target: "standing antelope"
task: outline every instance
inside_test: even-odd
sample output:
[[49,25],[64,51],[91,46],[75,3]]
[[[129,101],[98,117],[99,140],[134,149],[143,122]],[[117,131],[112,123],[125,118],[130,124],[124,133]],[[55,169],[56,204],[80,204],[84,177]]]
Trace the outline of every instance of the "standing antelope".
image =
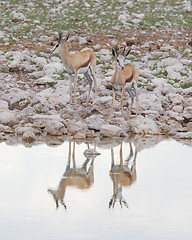
[[[134,100],[134,97],[136,97],[136,114],[135,118],[137,118],[138,104],[137,86],[139,74],[138,70],[133,66],[129,64],[125,65],[125,57],[130,53],[131,49],[127,51],[127,54],[125,51],[125,46],[123,52],[120,56],[116,49],[118,48],[112,49],[112,53],[115,59],[115,71],[113,75],[112,76],[111,81],[113,92],[112,104],[109,117],[107,121],[108,123],[111,119],[111,115],[112,115],[115,97],[116,91],[120,89],[122,90],[121,97],[121,108],[122,118],[123,116],[123,100],[125,89],[127,89],[129,96],[130,94],[131,100],[131,106],[128,113],[127,120],[129,119],[131,112]],[[134,93],[132,92],[131,88],[133,85]]]
[[112,205],[113,209],[118,198],[121,207],[122,209],[123,203],[128,209],[128,205],[125,199],[123,198],[122,193],[122,187],[125,186],[130,186],[136,179],[136,162],[137,152],[137,148],[135,148],[135,152],[133,154],[133,150],[131,142],[129,144],[130,148],[130,152],[128,157],[126,161],[124,163],[123,158],[123,151],[122,144],[121,142],[120,149],[120,164],[115,164],[114,157],[114,152],[112,147],[111,150],[111,165],[110,176],[113,183],[113,194],[111,199],[109,203],[109,209]]
[[[59,33],[59,37],[58,41],[55,46],[51,49],[51,53],[53,53],[59,46],[59,50],[60,56],[68,74],[70,81],[70,86],[69,84],[70,90],[70,105],[72,102],[72,80],[74,77],[74,104],[78,103],[77,102],[76,97],[76,88],[78,76],[79,73],[83,73],[86,78],[87,78],[89,85],[89,89],[87,97],[86,105],[86,107],[88,103],[90,98],[90,94],[92,87],[93,79],[94,81],[94,87],[97,88],[96,80],[95,76],[96,62],[96,57],[95,53],[91,50],[90,49],[71,54],[69,54],[67,43],[66,43],[69,38],[69,33],[62,41],[62,33]],[[90,77],[89,71],[90,70],[91,75]]]

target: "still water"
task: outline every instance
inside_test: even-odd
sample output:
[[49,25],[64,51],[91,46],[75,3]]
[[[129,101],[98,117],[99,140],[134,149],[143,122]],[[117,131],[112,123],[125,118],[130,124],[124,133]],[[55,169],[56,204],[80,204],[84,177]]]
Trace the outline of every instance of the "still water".
[[36,143],[31,147],[26,147],[22,144],[0,143],[0,190],[0,239],[5,240],[15,239],[23,240],[46,239],[44,240],[61,239],[125,239],[160,240],[164,239],[171,240],[188,240],[192,238],[192,142],[179,142],[158,137],[136,138],[125,141],[117,140],[85,143],[66,140],[61,144],[57,145],[41,144]]

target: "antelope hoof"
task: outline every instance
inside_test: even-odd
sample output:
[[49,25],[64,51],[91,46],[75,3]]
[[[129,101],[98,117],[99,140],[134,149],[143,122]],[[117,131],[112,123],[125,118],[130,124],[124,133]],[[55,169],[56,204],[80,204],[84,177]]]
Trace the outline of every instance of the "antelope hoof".
[[110,117],[109,120],[108,118],[106,122],[109,123],[111,119]]

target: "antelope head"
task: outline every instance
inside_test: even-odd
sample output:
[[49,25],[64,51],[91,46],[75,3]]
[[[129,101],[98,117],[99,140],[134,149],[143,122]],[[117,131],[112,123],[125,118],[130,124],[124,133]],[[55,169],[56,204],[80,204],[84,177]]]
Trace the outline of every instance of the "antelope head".
[[50,51],[51,54],[59,47],[61,43],[65,43],[69,38],[69,34],[67,34],[67,35],[62,41],[62,33],[59,33],[59,36],[57,41],[55,45],[52,41],[51,44],[53,46],[54,46]]
[[113,47],[112,52],[112,53],[114,57],[117,64],[117,67],[119,71],[122,70],[124,70],[125,66],[125,57],[130,53],[131,49],[129,49],[126,53],[125,48],[125,46],[122,53],[123,54],[119,54],[116,47],[115,50]]

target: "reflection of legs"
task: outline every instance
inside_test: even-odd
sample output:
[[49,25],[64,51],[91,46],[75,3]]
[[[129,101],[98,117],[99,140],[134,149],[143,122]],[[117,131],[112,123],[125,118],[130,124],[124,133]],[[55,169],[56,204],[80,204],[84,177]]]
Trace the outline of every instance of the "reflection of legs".
[[131,142],[129,142],[130,150],[130,152],[128,157],[126,161],[127,167],[129,163],[133,156],[133,150]]
[[75,155],[75,140],[73,140],[73,151],[72,155],[73,163],[73,172],[76,173],[76,168]]
[[113,87],[113,92],[112,103],[109,117],[107,121],[108,123],[111,119],[111,117],[113,109],[114,104],[115,96],[116,93],[114,88]]
[[87,98],[85,106],[86,105],[87,107],[90,98],[90,94],[92,87],[92,83],[93,81],[91,77],[88,72],[88,70],[85,74],[84,72],[84,75],[87,79],[88,80],[89,88]]
[[69,142],[69,149],[68,156],[68,160],[66,168],[64,175],[67,175],[70,169],[71,159],[71,139]]

